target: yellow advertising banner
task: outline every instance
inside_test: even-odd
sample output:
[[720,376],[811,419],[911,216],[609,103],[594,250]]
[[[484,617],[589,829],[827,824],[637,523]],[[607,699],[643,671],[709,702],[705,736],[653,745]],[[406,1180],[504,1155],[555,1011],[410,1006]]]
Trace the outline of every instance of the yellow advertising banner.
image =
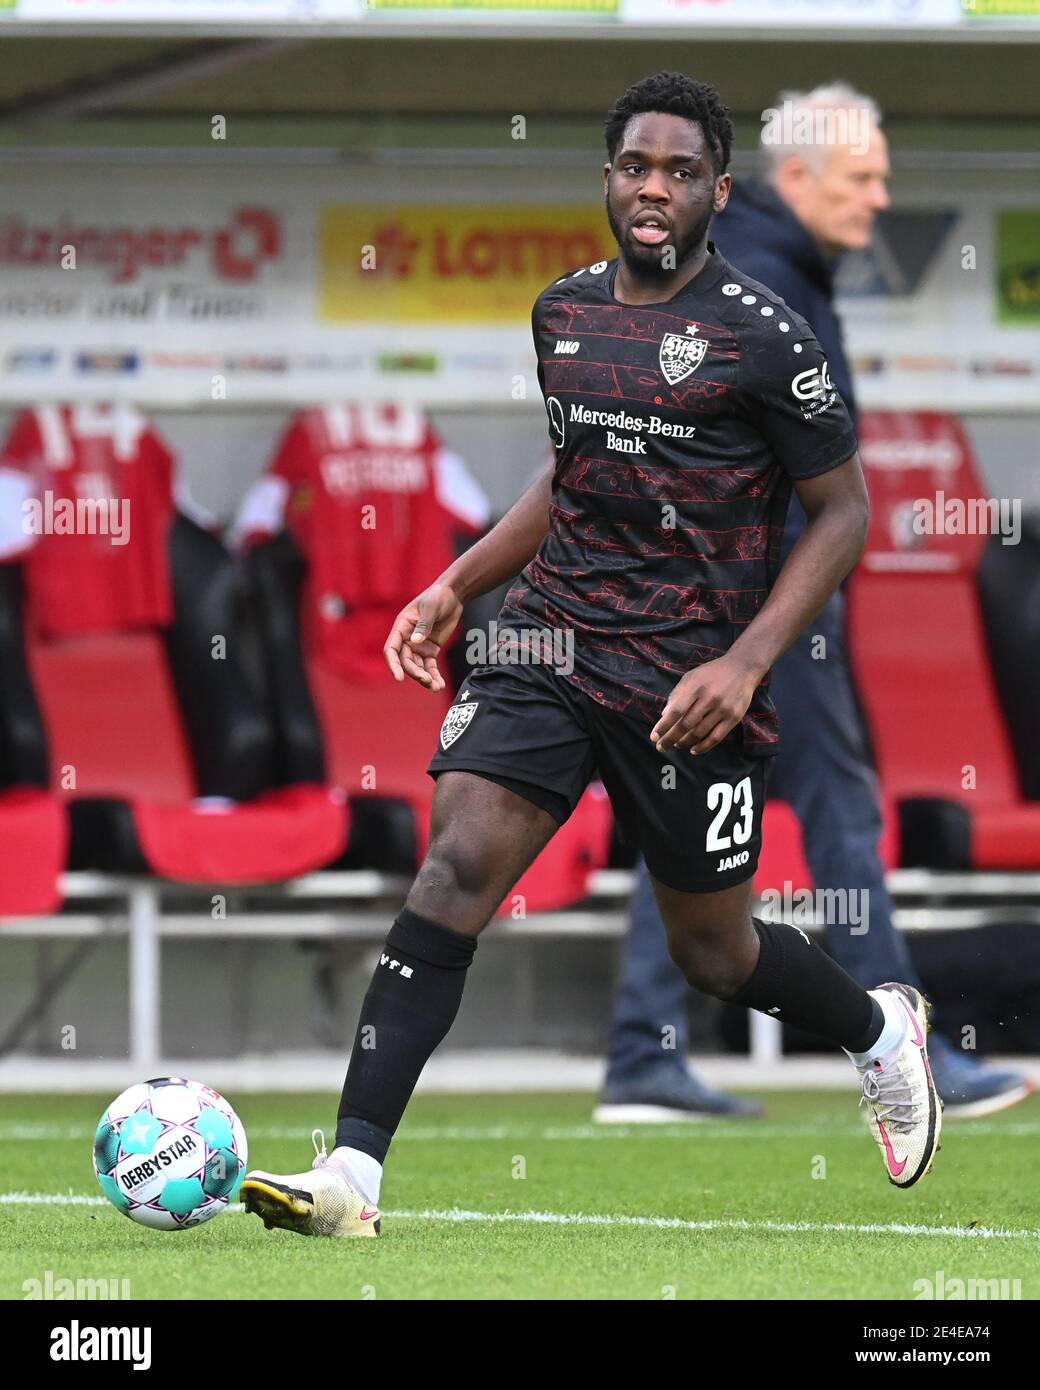
[[1040,18],[1040,0],[961,0],[967,19],[992,17],[1005,18]]
[[600,204],[521,204],[493,205],[324,205],[319,216],[318,316],[325,323],[476,323],[508,325],[528,320],[536,296],[554,279],[571,270],[615,256],[617,249]]

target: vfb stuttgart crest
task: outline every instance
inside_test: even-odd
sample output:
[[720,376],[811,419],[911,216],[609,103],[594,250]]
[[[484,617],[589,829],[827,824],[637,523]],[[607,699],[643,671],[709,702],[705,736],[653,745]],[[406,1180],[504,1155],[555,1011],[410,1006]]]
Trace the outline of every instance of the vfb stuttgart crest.
[[694,336],[698,331],[696,325],[687,325],[687,337],[676,333],[667,333],[660,344],[659,357],[660,367],[669,385],[673,386],[693,373],[702,362],[707,349],[707,341]]
[[480,702],[475,700],[472,704],[453,705],[448,711],[441,728],[439,737],[442,748],[446,750],[453,744],[469,725]]

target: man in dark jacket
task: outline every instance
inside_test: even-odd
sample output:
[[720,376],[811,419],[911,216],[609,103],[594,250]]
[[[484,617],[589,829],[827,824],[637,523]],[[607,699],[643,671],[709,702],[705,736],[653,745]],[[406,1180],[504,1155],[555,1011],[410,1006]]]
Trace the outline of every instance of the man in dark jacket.
[[[831,378],[855,421],[855,394],[833,296],[834,267],[841,253],[869,246],[875,215],[887,206],[888,156],[876,104],[841,83],[788,95],[764,115],[762,147],[766,177],[735,179],[726,209],[713,219],[711,236],[721,253],[736,267],[777,294],[812,326],[827,356]],[[887,980],[906,980],[920,988],[905,942],[893,926],[893,908],[878,851],[881,822],[878,791],[846,657],[844,596],[840,591],[773,669],[771,691],[784,735],[769,793],[790,803],[801,821],[806,854],[816,888],[866,891],[869,925],[827,923],[828,948],[840,965],[867,989]],[[711,1091],[686,1069],[688,985],[667,954],[666,939],[644,864],[639,863],[609,1052],[607,1079],[595,1117],[603,1122],[666,1119],[687,1115],[758,1113],[752,1102]],[[985,1068],[937,1033],[928,1046],[936,1086],[949,1112],[977,1115],[1005,1108],[1030,1093],[1030,1082],[1016,1073]],[[792,493],[781,553],[785,559],[805,527],[805,511]]]

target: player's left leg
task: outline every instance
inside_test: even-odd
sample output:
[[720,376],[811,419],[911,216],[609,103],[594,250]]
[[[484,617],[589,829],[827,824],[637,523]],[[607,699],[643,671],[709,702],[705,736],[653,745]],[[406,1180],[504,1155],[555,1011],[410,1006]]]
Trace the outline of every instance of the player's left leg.
[[[894,926],[894,905],[887,889],[879,845],[882,823],[878,781],[871,762],[847,655],[844,595],[839,591],[773,668],[770,690],[782,727],[782,744],[770,790],[790,805],[801,823],[806,856],[817,893],[841,903],[854,897],[869,908],[869,930],[851,929],[832,920],[826,928],[827,948],[843,968],[867,988],[882,980],[897,980],[923,990],[904,937]],[[945,1108],[943,1118],[980,1116],[1002,1110],[1026,1098],[1034,1086],[1021,1072],[985,1065],[937,1030],[928,1039],[929,1063]],[[826,642],[827,660],[818,661],[820,637]]]
[[799,928],[751,917],[751,881],[716,892],[695,893],[674,889],[654,877],[652,883],[668,936],[669,952],[692,986],[707,994],[763,1012],[844,1048],[862,1075],[862,1101],[892,1184],[908,1188],[927,1174],[939,1145],[941,1109],[929,1067],[926,1044],[928,1004],[918,990],[909,985],[885,984],[868,993]]

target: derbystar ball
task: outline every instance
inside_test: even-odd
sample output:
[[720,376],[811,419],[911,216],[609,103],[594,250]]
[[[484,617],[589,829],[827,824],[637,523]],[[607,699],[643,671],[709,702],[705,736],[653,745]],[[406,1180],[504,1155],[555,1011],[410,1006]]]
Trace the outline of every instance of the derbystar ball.
[[129,1087],[109,1105],[98,1124],[93,1147],[93,1164],[103,1193],[120,1212],[139,1224],[162,1230],[180,1230],[201,1224],[226,1209],[246,1171],[248,1154],[245,1130],[230,1104],[214,1089],[189,1079],[171,1077],[154,1079]]

